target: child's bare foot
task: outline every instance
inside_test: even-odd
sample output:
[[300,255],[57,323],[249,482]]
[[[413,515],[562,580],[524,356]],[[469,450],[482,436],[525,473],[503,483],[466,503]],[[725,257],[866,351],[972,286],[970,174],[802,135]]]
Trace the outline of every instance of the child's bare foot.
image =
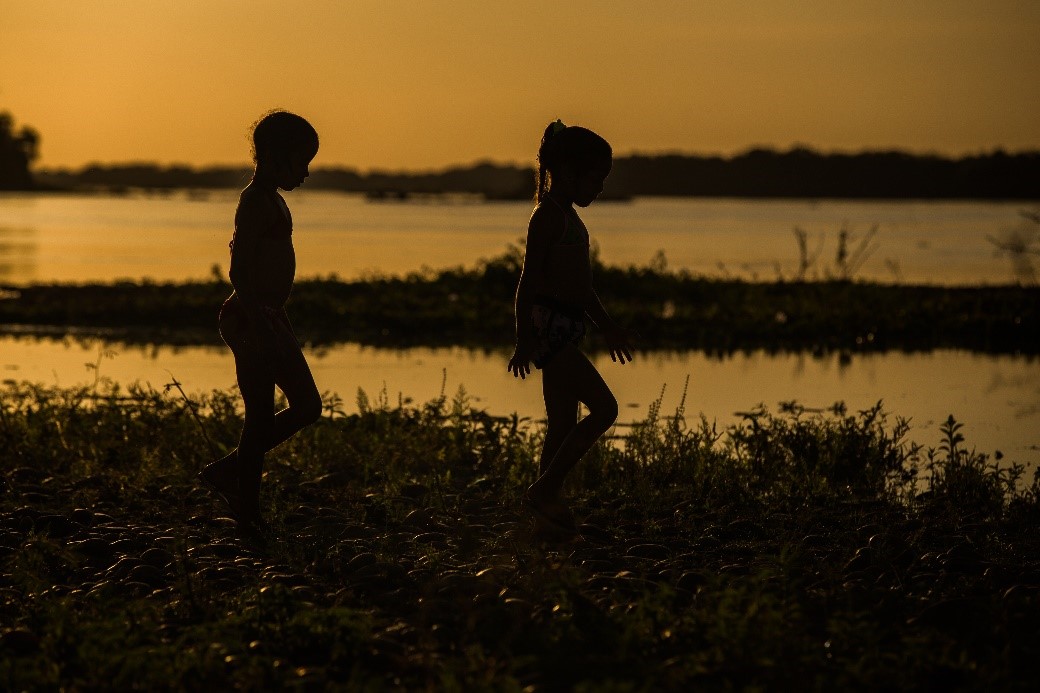
[[237,461],[237,448],[224,457],[206,465],[198,475],[200,479],[220,493],[227,493],[238,494],[239,474]]
[[216,471],[207,467],[198,473],[197,478],[204,483],[207,487],[221,498],[226,504],[231,505],[231,498],[238,498],[238,487],[237,478],[228,478],[216,473]]
[[251,499],[249,494],[245,493],[238,468],[236,451],[208,465],[198,474],[198,478],[214,491],[240,523],[253,524],[258,524],[260,520],[259,503],[258,499]]
[[238,484],[237,477],[224,476],[211,468],[207,467],[197,474],[198,479],[223,499],[226,501],[230,497],[238,497]]
[[577,532],[576,523],[573,515],[567,506],[558,498],[543,498],[533,493],[530,489],[522,498],[522,504],[541,524],[557,532],[573,534]]
[[198,478],[206,483],[225,505],[234,519],[243,527],[251,529],[258,529],[262,523],[258,498],[250,498],[241,493],[237,479],[233,480],[219,475],[208,467],[199,472]]
[[235,506],[231,508],[240,529],[250,533],[255,533],[259,532],[263,529],[264,525],[263,519],[260,510],[258,499],[250,501],[243,499],[239,499]]

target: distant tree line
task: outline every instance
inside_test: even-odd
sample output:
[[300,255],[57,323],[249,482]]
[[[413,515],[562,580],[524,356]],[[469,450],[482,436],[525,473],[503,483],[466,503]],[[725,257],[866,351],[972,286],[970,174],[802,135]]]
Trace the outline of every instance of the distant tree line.
[[[1040,199],[1040,152],[1008,153],[1001,151],[957,158],[892,151],[823,154],[803,147],[784,151],[757,148],[732,157],[677,155],[633,155],[617,157],[604,192],[604,197],[659,196],[847,198],[908,199],[913,198]],[[360,192],[376,197],[405,197],[418,194],[473,193],[492,199],[532,199],[534,190],[534,168],[483,162],[429,173],[360,172],[344,167],[314,169],[307,188]],[[212,167],[196,169],[184,166],[165,167],[152,164],[90,165],[78,171],[44,171],[36,176],[42,185],[60,188],[241,188],[249,181],[250,169],[246,167]]]
[[943,198],[1040,199],[1040,151],[1011,154],[999,150],[986,154],[956,158],[892,151],[822,154],[806,148],[795,148],[785,152],[763,149],[754,149],[730,158],[674,155],[658,156],[629,156],[618,160],[607,183],[607,191],[623,191],[628,195],[715,196],[824,198]]
[[24,126],[19,130],[15,130],[13,117],[8,112],[0,112],[0,190],[25,190],[33,188],[33,180],[30,170],[30,165],[37,156],[39,139],[37,132],[30,127]]
[[[470,166],[453,167],[439,172],[417,173],[396,173],[376,171],[364,174],[353,169],[338,167],[314,168],[307,182],[307,188],[358,192],[382,196],[418,194],[465,193],[480,194],[490,198],[530,198],[533,194],[534,169],[514,166],[480,163]],[[42,184],[52,188],[97,188],[114,189],[137,188],[162,189],[185,188],[242,188],[248,183],[252,169],[247,167],[210,167],[195,169],[185,166],[162,166],[144,163],[110,165],[91,164],[78,171],[58,170],[41,172],[37,177]]]

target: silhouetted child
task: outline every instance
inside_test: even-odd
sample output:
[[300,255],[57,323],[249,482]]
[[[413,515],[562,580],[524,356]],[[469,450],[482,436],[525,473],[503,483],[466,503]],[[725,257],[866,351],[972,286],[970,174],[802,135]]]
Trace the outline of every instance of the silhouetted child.
[[[547,425],[540,463],[540,476],[524,495],[523,504],[538,520],[559,531],[574,532],[575,520],[560,496],[565,477],[583,455],[614,423],[618,414],[617,401],[591,362],[578,348],[589,318],[604,334],[613,361],[623,364],[632,359],[628,334],[611,319],[592,286],[588,231],[573,206],[587,207],[599,196],[612,165],[612,148],[603,138],[587,129],[556,122],[546,127],[538,153],[537,205],[530,219],[523,270],[515,295],[516,348],[507,368],[523,379],[530,373],[530,361],[542,372]],[[578,422],[579,401],[587,407],[589,414]]]
[[[308,166],[318,151],[318,134],[304,118],[289,112],[277,111],[265,115],[255,124],[252,133],[255,170],[250,184],[242,191],[235,217],[235,230],[231,245],[230,281],[235,289],[219,311],[219,333],[234,354],[238,384],[244,401],[245,419],[238,447],[228,455],[206,466],[199,476],[218,491],[241,525],[256,527],[261,523],[259,495],[265,453],[320,417],[322,409],[321,398],[285,310],[296,273],[290,210],[277,190],[291,190],[302,184],[309,174]],[[284,393],[289,406],[276,414],[274,410],[275,385]]]

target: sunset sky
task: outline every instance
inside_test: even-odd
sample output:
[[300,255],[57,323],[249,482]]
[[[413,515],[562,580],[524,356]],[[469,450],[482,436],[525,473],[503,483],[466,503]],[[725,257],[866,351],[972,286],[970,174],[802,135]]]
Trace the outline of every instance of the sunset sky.
[[506,162],[530,162],[545,124],[555,117],[594,128],[609,139],[618,153],[671,151],[732,154],[757,144],[782,148],[802,144],[829,151],[887,147],[958,155],[992,149],[1040,149],[1040,8],[1038,0],[761,0],[544,2],[340,0],[90,0],[0,0],[0,108],[42,134],[40,167],[77,167],[89,162],[246,163],[248,125],[265,110],[283,106],[312,120],[323,140],[316,164],[395,169],[427,169],[484,159]]

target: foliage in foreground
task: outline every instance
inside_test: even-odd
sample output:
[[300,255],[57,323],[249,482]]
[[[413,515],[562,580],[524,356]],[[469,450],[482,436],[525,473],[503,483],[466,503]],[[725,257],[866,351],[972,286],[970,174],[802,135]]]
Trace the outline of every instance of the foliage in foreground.
[[463,397],[410,407],[359,394],[359,414],[345,415],[338,399],[328,396],[326,416],[269,457],[264,503],[271,527],[263,540],[239,535],[193,478],[203,463],[233,444],[240,422],[233,393],[216,392],[191,400],[173,392],[101,384],[75,390],[7,383],[0,402],[0,682],[5,689],[241,686],[248,688],[337,684],[375,688],[660,690],[802,687],[809,689],[1031,688],[1037,681],[1040,560],[1038,486],[968,450],[952,418],[935,449],[910,444],[906,421],[890,422],[879,406],[864,412],[809,412],[791,403],[775,414],[758,407],[725,431],[702,417],[689,426],[682,411],[663,417],[657,404],[627,435],[598,446],[577,468],[571,490],[587,539],[554,542],[534,532],[516,502],[535,469],[541,427],[527,420],[495,418],[467,406]]

